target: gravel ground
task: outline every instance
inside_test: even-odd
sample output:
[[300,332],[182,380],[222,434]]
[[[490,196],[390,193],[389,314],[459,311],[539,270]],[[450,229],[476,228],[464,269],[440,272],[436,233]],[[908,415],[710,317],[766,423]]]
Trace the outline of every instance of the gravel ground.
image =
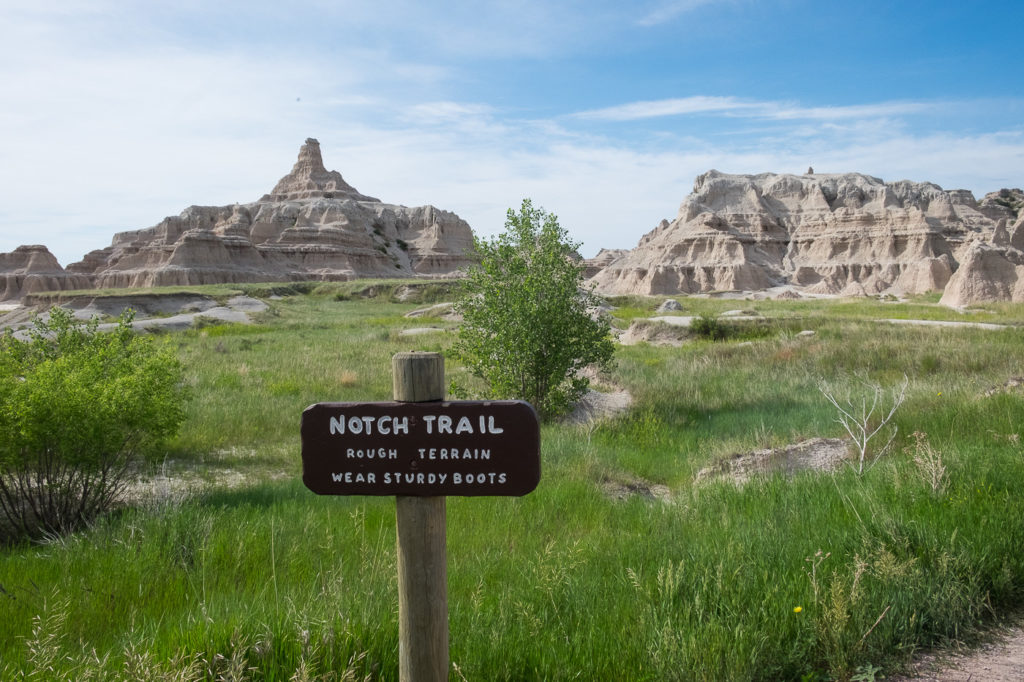
[[1018,682],[1024,680],[1024,627],[1015,627],[999,634],[994,641],[970,652],[937,652],[924,655],[914,665],[915,675],[908,677],[896,677],[891,679],[901,682]]

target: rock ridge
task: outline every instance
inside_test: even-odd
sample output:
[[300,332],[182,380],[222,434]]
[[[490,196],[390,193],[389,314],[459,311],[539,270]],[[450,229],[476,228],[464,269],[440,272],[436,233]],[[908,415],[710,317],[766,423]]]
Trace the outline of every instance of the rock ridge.
[[[53,257],[26,251],[46,247],[20,247],[12,254],[0,254],[0,272],[5,278],[4,300],[18,299],[25,293],[43,289],[144,287],[273,281],[341,281],[364,277],[450,276],[470,263],[473,234],[469,225],[455,214],[431,206],[409,207],[387,203],[357,191],[337,172],[325,169],[318,140],[309,137],[302,146],[292,170],[277,182],[272,191],[255,202],[225,206],[190,206],[176,216],[169,216],[152,227],[115,234],[110,245],[86,254],[83,259],[62,269]],[[23,261],[29,258],[34,278],[26,284]]]
[[0,301],[19,300],[27,295],[43,291],[91,288],[91,283],[88,277],[64,270],[45,245],[23,245],[8,253],[0,253]]
[[[978,201],[966,190],[946,191],[934,183],[903,181],[887,183],[876,177],[858,173],[775,174],[735,175],[712,170],[697,176],[692,193],[683,201],[673,222],[665,220],[640,239],[637,247],[623,254],[604,251],[601,258],[588,261],[597,291],[610,294],[683,294],[730,290],[760,290],[788,284],[811,293],[849,295],[912,294],[946,290],[950,282],[964,290],[958,304],[988,295],[1001,300],[1024,300],[1024,273],[1015,269],[1024,263],[1024,232],[1017,217],[1024,198],[1019,190],[1001,190]],[[956,277],[969,255],[973,266]],[[958,284],[967,277],[972,284]]]

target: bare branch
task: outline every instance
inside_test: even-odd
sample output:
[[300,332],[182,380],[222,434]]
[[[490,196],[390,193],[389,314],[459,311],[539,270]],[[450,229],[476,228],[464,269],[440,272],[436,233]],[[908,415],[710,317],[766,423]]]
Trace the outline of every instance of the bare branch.
[[[896,436],[898,429],[896,425],[890,423],[897,410],[905,400],[909,382],[908,376],[904,375],[903,383],[887,392],[880,384],[858,377],[856,382],[862,386],[858,401],[855,388],[848,388],[845,397],[839,398],[835,389],[824,380],[819,383],[818,389],[839,414],[836,419],[844,428],[850,436],[857,450],[857,461],[856,470],[859,476],[864,473],[866,463],[869,470],[888,451]],[[890,431],[888,442],[869,459],[869,442],[887,427]],[[855,414],[858,410],[854,403],[859,401],[859,415]]]

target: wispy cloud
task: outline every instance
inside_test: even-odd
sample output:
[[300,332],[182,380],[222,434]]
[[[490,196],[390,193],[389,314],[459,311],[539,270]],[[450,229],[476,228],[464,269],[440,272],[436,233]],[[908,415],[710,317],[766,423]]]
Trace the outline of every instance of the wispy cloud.
[[678,17],[705,5],[733,1],[731,0],[673,0],[669,2],[663,2],[636,21],[637,26],[650,27],[670,22]]
[[886,102],[860,105],[804,107],[797,104],[786,102],[746,100],[734,97],[700,96],[640,101],[598,109],[579,112],[571,116],[581,119],[613,121],[630,121],[662,117],[717,113],[728,116],[758,118],[773,120],[833,120],[882,117],[912,114],[935,108],[936,103],[905,101]]
[[628,121],[661,117],[716,112],[727,112],[762,107],[757,103],[747,103],[733,97],[691,96],[691,97],[641,101],[604,108],[579,112],[572,117],[583,119],[615,121]]

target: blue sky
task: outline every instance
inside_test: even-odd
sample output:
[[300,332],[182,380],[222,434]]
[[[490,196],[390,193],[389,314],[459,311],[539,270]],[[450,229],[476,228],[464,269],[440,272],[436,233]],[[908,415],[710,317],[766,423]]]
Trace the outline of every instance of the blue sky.
[[484,236],[501,230],[505,211],[527,196],[556,214],[588,256],[601,247],[630,248],[662,218],[673,218],[698,174],[712,168],[727,172],[862,172],[889,180],[910,179],[983,193],[1024,184],[1023,2],[813,2],[802,0],[710,0],[426,2],[407,0],[262,2],[64,0],[0,1],[0,253],[24,243],[46,243],[64,265],[109,242],[117,231],[148,227],[192,204],[220,205],[256,200],[289,170],[305,137],[319,138],[326,164],[362,192],[404,205],[430,204],[457,212]]

